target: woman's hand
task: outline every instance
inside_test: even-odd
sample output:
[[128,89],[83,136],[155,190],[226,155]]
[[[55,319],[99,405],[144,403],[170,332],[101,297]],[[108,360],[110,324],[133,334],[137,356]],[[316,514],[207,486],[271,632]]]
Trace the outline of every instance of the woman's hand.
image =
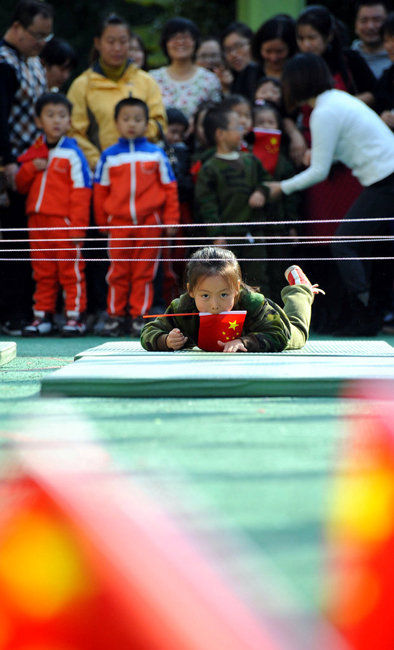
[[382,112],[380,116],[382,120],[386,123],[389,128],[394,129],[394,112],[390,111],[391,110],[387,110]]
[[167,336],[166,343],[167,347],[174,350],[178,350],[182,348],[185,343],[186,343],[187,339],[178,328],[173,328]]
[[225,343],[219,340],[218,345],[223,348],[223,352],[229,353],[242,352],[247,352],[247,350],[245,346],[241,340],[239,339],[235,339],[233,340]]
[[282,193],[281,187],[281,183],[277,181],[270,181],[272,182],[267,182],[265,183],[269,189],[270,191],[269,199],[274,201],[279,199]]
[[250,207],[253,208],[262,208],[265,204],[266,200],[264,194],[258,190],[255,190],[250,196],[248,202]]

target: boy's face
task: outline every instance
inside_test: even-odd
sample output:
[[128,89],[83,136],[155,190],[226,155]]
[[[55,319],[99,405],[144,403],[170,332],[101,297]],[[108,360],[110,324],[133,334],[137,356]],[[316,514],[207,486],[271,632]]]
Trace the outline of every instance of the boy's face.
[[126,139],[134,139],[139,137],[143,137],[147,128],[147,122],[145,113],[142,107],[138,106],[123,106],[121,109],[116,120],[116,123],[120,136]]
[[63,136],[67,133],[70,127],[70,114],[67,106],[60,104],[47,103],[43,108],[39,117],[36,117],[36,124],[44,133],[49,144],[55,144]]
[[183,141],[185,134],[186,130],[184,125],[180,123],[174,123],[168,125],[166,135],[166,140],[169,145],[172,145]]
[[238,151],[240,148],[244,130],[243,126],[240,125],[240,121],[238,116],[234,111],[229,113],[228,123],[226,128],[220,129],[217,132],[219,136],[217,143],[229,151]]

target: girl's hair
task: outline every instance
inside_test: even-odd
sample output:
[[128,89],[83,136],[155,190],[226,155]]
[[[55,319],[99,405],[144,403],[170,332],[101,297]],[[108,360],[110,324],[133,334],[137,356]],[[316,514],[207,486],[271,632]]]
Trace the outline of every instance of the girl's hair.
[[343,54],[343,49],[342,44],[343,36],[340,32],[340,28],[335,18],[326,7],[319,5],[311,5],[302,11],[296,22],[297,29],[301,25],[308,25],[317,31],[327,42],[327,46],[322,55],[328,66],[332,74],[339,72],[344,80],[346,86],[351,93],[355,94],[356,90],[355,86],[347,67]]
[[311,53],[298,53],[285,64],[282,77],[283,94],[286,107],[288,111],[292,111],[301,104],[312,98],[316,97],[325,91],[334,88],[334,83],[329,69],[323,58]]
[[57,37],[53,37],[43,48],[40,54],[40,58],[44,65],[49,67],[55,65],[62,66],[67,65],[68,68],[72,69],[76,67],[78,61],[76,53],[72,46],[66,41]]
[[263,104],[255,104],[253,110],[254,121],[257,115],[265,111],[271,111],[275,115],[277,122],[277,129],[283,132],[283,119],[279,110],[277,106],[271,102],[265,100]]
[[389,13],[386,19],[381,28],[381,34],[382,38],[386,35],[390,36],[394,36],[394,12],[390,12],[392,13]]
[[290,16],[286,14],[279,14],[263,23],[253,38],[251,50],[253,59],[261,64],[265,63],[261,55],[261,47],[265,42],[278,39],[283,41],[287,45],[289,52],[289,58],[293,56],[297,49],[295,26],[295,20]]
[[238,22],[232,22],[227,26],[221,34],[220,39],[222,46],[225,39],[231,34],[235,33],[240,36],[241,36],[250,41],[252,40],[253,36],[253,31],[249,26],[244,23]]
[[220,275],[238,292],[239,288],[239,282],[243,286],[241,270],[238,262],[235,256],[230,250],[213,246],[207,246],[197,250],[192,256],[187,264],[186,271],[186,280],[189,293],[194,290],[202,278],[207,276]]
[[260,86],[270,82],[282,91],[282,85],[280,80],[275,77],[269,76],[264,76],[259,79],[256,84],[256,92]]
[[232,94],[227,96],[222,100],[220,104],[220,108],[226,111],[230,111],[236,106],[240,104],[244,104],[248,105],[251,110],[251,104],[249,100],[245,96],[238,94]]
[[[120,16],[114,13],[110,13],[102,18],[99,23],[98,23],[94,32],[94,38],[101,38],[103,34],[107,27],[112,26],[124,26],[127,30],[131,38],[131,30],[127,20]],[[90,58],[93,63],[97,61],[99,57],[99,53],[94,46],[90,54]]]
[[165,24],[162,31],[160,41],[160,46],[165,56],[169,59],[167,48],[167,43],[169,39],[178,33],[186,32],[190,33],[194,41],[195,41],[194,56],[199,46],[200,40],[200,32],[196,24],[190,20],[182,17],[179,17],[168,20]]

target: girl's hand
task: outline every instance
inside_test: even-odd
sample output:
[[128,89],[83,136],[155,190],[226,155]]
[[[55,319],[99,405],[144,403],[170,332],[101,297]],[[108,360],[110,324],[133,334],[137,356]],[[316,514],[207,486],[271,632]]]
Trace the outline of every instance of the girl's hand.
[[266,182],[266,184],[270,191],[269,199],[271,200],[275,200],[279,199],[282,193],[281,186],[280,182],[276,181],[272,181],[270,182]]
[[290,140],[289,153],[291,158],[297,167],[300,167],[303,163],[303,157],[307,147],[305,140],[301,133],[300,133],[296,127],[292,132],[288,134]]
[[219,340],[218,345],[223,348],[223,352],[229,353],[240,352],[247,352],[247,350],[243,343],[240,339],[236,339],[232,340],[225,343]]
[[48,165],[48,160],[44,158],[37,158],[33,160],[33,163],[37,171],[45,171]]
[[307,149],[304,154],[302,160],[302,162],[305,167],[309,167],[311,163],[311,149]]
[[167,347],[172,349],[177,350],[181,349],[185,343],[186,343],[187,339],[177,327],[171,330],[166,339],[166,343]]
[[248,202],[250,207],[253,208],[260,208],[264,206],[266,201],[265,197],[263,193],[257,190],[255,190],[250,196]]

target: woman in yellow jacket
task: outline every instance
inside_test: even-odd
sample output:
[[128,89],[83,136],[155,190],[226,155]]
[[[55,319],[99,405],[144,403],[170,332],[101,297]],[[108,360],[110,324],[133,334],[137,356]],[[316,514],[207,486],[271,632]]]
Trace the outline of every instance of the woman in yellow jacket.
[[160,128],[165,127],[165,113],[160,90],[156,82],[145,72],[137,68],[129,58],[130,29],[126,21],[115,14],[111,14],[102,21],[94,41],[95,61],[91,67],[74,80],[67,95],[73,105],[70,135],[76,139],[88,160],[90,166],[94,170],[102,151],[116,142],[119,136],[114,121],[114,107],[121,99],[131,96],[141,99],[148,105],[150,118],[146,136],[152,141],[160,136]]

